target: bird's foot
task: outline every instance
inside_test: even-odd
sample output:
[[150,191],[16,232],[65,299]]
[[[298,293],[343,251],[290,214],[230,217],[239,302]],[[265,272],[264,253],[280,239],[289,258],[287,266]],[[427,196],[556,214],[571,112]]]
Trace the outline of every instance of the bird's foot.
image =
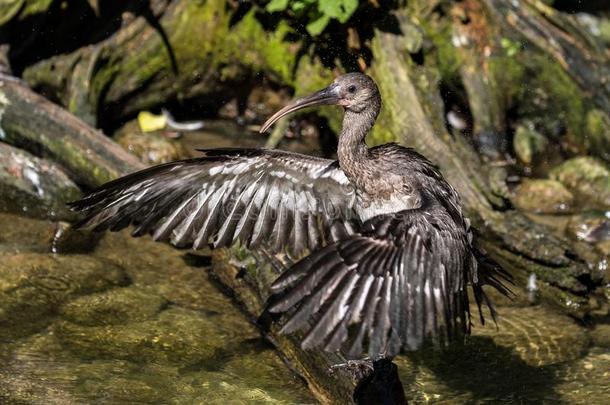
[[256,263],[254,259],[250,257],[249,257],[244,260],[239,260],[233,257],[229,259],[229,264],[237,268],[242,269],[246,269],[250,266]]
[[365,358],[357,360],[347,360],[346,362],[333,365],[329,367],[328,372],[332,374],[338,370],[344,370],[355,380],[360,380],[371,374],[374,371],[373,360],[366,356]]

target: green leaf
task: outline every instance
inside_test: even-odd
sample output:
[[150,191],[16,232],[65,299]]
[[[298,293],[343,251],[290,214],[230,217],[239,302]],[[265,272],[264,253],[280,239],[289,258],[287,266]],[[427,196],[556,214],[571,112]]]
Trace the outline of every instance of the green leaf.
[[358,0],[319,0],[318,6],[318,10],[323,14],[332,18],[336,18],[338,20],[342,23],[345,23],[352,15],[356,10],[358,6]]
[[315,3],[315,0],[297,0],[292,2],[290,6],[292,11],[296,12],[300,12]]
[[322,15],[321,17],[307,24],[306,28],[310,35],[315,36],[319,35],[326,27],[327,26],[329,22],[331,17],[327,15]]
[[266,11],[271,12],[276,12],[285,10],[288,6],[289,0],[271,0],[265,7]]
[[21,10],[24,0],[4,0],[0,2],[0,26],[7,22],[11,20]]

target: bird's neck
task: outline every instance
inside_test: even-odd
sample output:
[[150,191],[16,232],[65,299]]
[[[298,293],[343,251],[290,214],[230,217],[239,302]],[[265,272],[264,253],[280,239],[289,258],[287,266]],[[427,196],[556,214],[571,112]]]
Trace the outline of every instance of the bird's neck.
[[380,109],[380,102],[377,101],[372,103],[362,111],[356,112],[349,110],[345,111],[342,130],[339,139],[337,152],[339,164],[350,180],[355,180],[364,170],[370,157],[369,158],[368,148],[365,142],[365,138],[373,126],[375,122]]

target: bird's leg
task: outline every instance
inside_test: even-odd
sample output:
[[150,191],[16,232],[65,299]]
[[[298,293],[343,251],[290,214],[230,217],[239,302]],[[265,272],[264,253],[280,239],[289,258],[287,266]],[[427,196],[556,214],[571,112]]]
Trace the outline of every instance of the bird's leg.
[[[259,255],[264,257],[266,262],[270,264],[273,271],[278,275],[294,264],[290,257],[279,254],[277,255],[270,252],[264,247],[260,247],[258,251],[254,253],[255,257]],[[278,260],[278,255],[280,257]]]
[[374,370],[374,361],[367,356],[361,359],[349,360],[343,363],[334,364],[329,367],[328,372],[331,374],[338,370],[344,370],[355,380],[360,380],[366,377],[371,374]]
[[240,260],[232,256],[229,260],[229,264],[240,269],[247,269],[249,265],[255,264],[254,258],[250,257],[249,257],[243,260]]

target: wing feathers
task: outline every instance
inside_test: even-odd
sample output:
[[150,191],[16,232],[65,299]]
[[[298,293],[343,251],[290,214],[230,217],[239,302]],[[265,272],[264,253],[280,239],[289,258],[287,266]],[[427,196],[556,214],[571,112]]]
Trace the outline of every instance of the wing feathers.
[[[322,245],[336,222],[357,220],[352,186],[336,162],[293,153],[278,151],[234,149],[204,151],[204,157],[169,163],[149,168],[106,184],[81,200],[70,204],[74,210],[84,212],[85,218],[76,226],[86,226],[101,230],[119,230],[131,224],[135,225],[134,236],[151,233],[156,240],[168,240],[179,246],[201,248],[213,240],[214,246],[227,246],[239,240],[247,246],[256,247],[264,244],[273,251],[285,251],[297,256],[307,249],[315,249]],[[329,205],[323,205],[320,201],[330,201]]]
[[[402,348],[409,350],[419,349],[426,341],[447,344],[451,339],[469,332],[468,297],[466,291],[466,283],[472,284],[478,302],[489,303],[479,284],[475,280],[469,260],[475,260],[467,238],[449,219],[440,217],[437,223],[431,223],[435,217],[426,215],[417,210],[373,218],[362,226],[368,231],[349,235],[313,253],[282,274],[272,286],[270,312],[285,313],[282,332],[287,333],[301,329],[306,331],[301,347],[308,348],[321,346],[328,350],[346,349],[350,356],[359,356],[366,347],[369,356],[375,358],[381,355],[393,356]],[[486,278],[502,285],[499,272],[490,271]]]

